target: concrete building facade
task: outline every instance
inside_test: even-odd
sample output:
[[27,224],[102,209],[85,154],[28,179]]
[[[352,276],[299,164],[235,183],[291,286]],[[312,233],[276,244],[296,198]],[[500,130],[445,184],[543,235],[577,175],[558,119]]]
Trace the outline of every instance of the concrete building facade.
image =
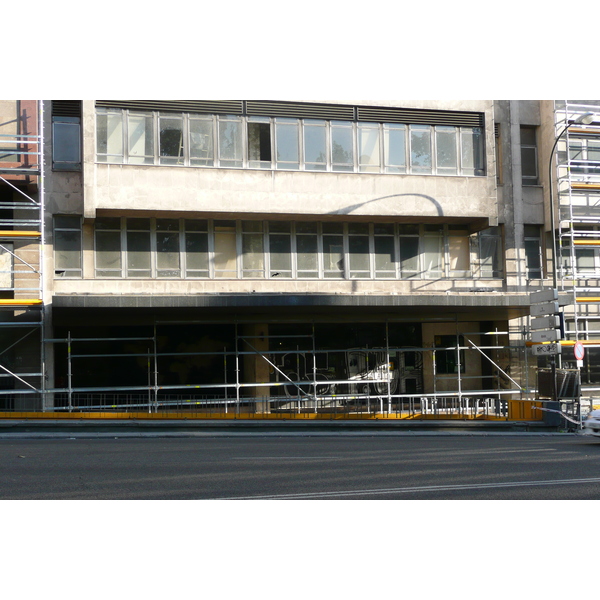
[[[303,415],[307,414],[392,415],[396,418],[447,415],[493,418],[538,418],[531,409],[537,362],[526,349],[530,293],[548,285],[551,266],[543,162],[555,125],[555,104],[535,101],[430,101],[426,102],[300,101],[85,101],[40,101],[43,142],[43,308],[29,308],[43,313],[42,390],[35,402],[45,410],[199,410],[215,414]],[[14,377],[7,377],[16,389],[24,386]]]

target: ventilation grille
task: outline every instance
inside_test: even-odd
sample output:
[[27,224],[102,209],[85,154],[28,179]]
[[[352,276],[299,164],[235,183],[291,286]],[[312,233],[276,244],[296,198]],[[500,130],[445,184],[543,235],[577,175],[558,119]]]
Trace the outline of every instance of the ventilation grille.
[[81,117],[82,109],[82,100],[52,100],[51,117]]
[[418,109],[402,109],[378,107],[358,107],[358,121],[384,122],[408,124],[439,125],[474,127],[482,127],[484,124],[484,114],[475,112],[449,111]]
[[410,124],[459,126],[472,127],[484,127],[484,114],[477,112],[371,107],[330,104],[251,100],[246,101],[236,100],[195,101],[109,100],[97,100],[95,106],[107,108],[118,108],[134,110],[165,111],[222,114],[337,120]]
[[246,111],[248,115],[282,117],[336,120],[349,120],[351,121],[355,119],[354,106],[334,105],[326,104],[265,101],[246,101]]
[[107,100],[99,100],[95,102],[97,107],[137,110],[184,112],[218,114],[230,114],[239,115],[243,114],[243,105],[242,101],[233,100],[197,101],[177,101],[129,100],[117,101]]

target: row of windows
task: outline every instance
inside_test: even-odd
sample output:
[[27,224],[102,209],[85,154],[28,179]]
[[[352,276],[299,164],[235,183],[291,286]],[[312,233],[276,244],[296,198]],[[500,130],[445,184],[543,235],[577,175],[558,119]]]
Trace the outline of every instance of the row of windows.
[[150,112],[98,108],[96,118],[97,162],[214,167],[345,172],[430,174],[445,175],[484,175],[484,135],[481,127],[436,126],[307,119]]
[[[199,278],[355,279],[376,279],[502,277],[502,249],[500,228],[493,227],[471,236],[462,226],[373,223],[329,223],[303,222],[118,218],[97,218],[95,225],[95,276],[99,278]],[[77,217],[55,217],[55,266],[58,276],[81,277],[81,231]]]

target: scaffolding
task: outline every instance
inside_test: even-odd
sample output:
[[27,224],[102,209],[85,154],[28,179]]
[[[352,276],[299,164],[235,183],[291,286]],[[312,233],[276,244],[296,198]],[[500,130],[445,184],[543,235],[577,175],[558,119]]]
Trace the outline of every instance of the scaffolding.
[[[559,290],[568,294],[569,305],[565,307],[565,328],[566,340],[561,343],[568,348],[579,342],[585,345],[586,355],[584,363],[577,365],[572,353],[563,353],[562,361],[565,365],[581,369],[582,380],[583,408],[588,410],[599,403],[594,397],[600,395],[600,372],[598,368],[600,357],[600,256],[600,100],[594,104],[569,101],[555,102],[555,119],[556,135],[565,130],[559,143],[556,161],[556,181],[559,221],[557,229],[558,257],[560,262],[557,266]],[[592,124],[576,123],[577,118],[590,112],[596,115]]]
[[[527,381],[527,352],[525,347],[499,343],[499,339],[509,334],[505,331],[468,332],[455,335],[456,344],[442,347],[399,347],[390,345],[386,327],[386,345],[377,347],[325,348],[317,346],[313,323],[311,333],[284,335],[244,334],[236,323],[234,347],[217,350],[178,352],[160,351],[158,340],[161,326],[170,322],[155,322],[150,335],[135,337],[79,337],[52,338],[43,341],[65,349],[66,379],[64,386],[45,390],[53,399],[53,414],[129,414],[191,418],[265,418],[276,419],[331,418],[539,420],[542,413],[534,413],[535,393]],[[94,361],[135,359],[146,366],[145,384],[121,386],[78,386],[73,382],[85,359]],[[164,384],[162,375],[171,359],[184,360],[210,359],[215,367],[213,380],[176,384]],[[267,367],[261,375],[250,377],[243,375],[244,361],[249,359]],[[467,375],[464,366],[478,361],[488,363],[490,374]],[[522,384],[509,374],[507,364],[521,366],[526,381]],[[436,364],[446,364],[449,356],[456,368],[453,374],[436,373]],[[423,379],[427,364],[433,377],[433,388],[426,391]],[[125,352],[105,351],[107,341],[131,348]],[[499,352],[508,358],[503,367],[497,363]],[[472,338],[489,340],[484,343],[475,343]],[[475,378],[479,384],[478,390],[472,383]],[[447,385],[450,378],[456,385]],[[264,348],[259,348],[259,337]]]
[[[45,241],[44,212],[42,106],[38,101],[34,122],[35,135],[28,129],[28,125],[22,126],[19,111],[19,101],[13,101],[16,107],[17,117],[14,123],[15,133],[0,133],[0,185],[2,193],[0,200],[0,268],[0,327],[2,343],[0,347],[0,406],[6,406],[6,397],[15,395],[24,400],[15,402],[20,407],[43,409],[45,381],[45,363],[43,339],[45,335],[45,317],[43,255]],[[27,356],[40,358],[27,364]]]

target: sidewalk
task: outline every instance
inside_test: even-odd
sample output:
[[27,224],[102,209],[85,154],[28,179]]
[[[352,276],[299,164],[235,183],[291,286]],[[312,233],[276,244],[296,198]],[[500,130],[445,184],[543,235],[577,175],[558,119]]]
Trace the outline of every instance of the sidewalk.
[[278,421],[254,419],[250,420],[190,420],[184,421],[162,420],[135,420],[83,419],[79,420],[27,419],[1,419],[0,424],[0,439],[23,438],[46,438],[157,437],[236,436],[252,435],[275,436],[349,435],[376,436],[385,435],[464,435],[557,434],[572,435],[538,421],[508,422],[460,421],[456,420],[375,422],[369,421]]

